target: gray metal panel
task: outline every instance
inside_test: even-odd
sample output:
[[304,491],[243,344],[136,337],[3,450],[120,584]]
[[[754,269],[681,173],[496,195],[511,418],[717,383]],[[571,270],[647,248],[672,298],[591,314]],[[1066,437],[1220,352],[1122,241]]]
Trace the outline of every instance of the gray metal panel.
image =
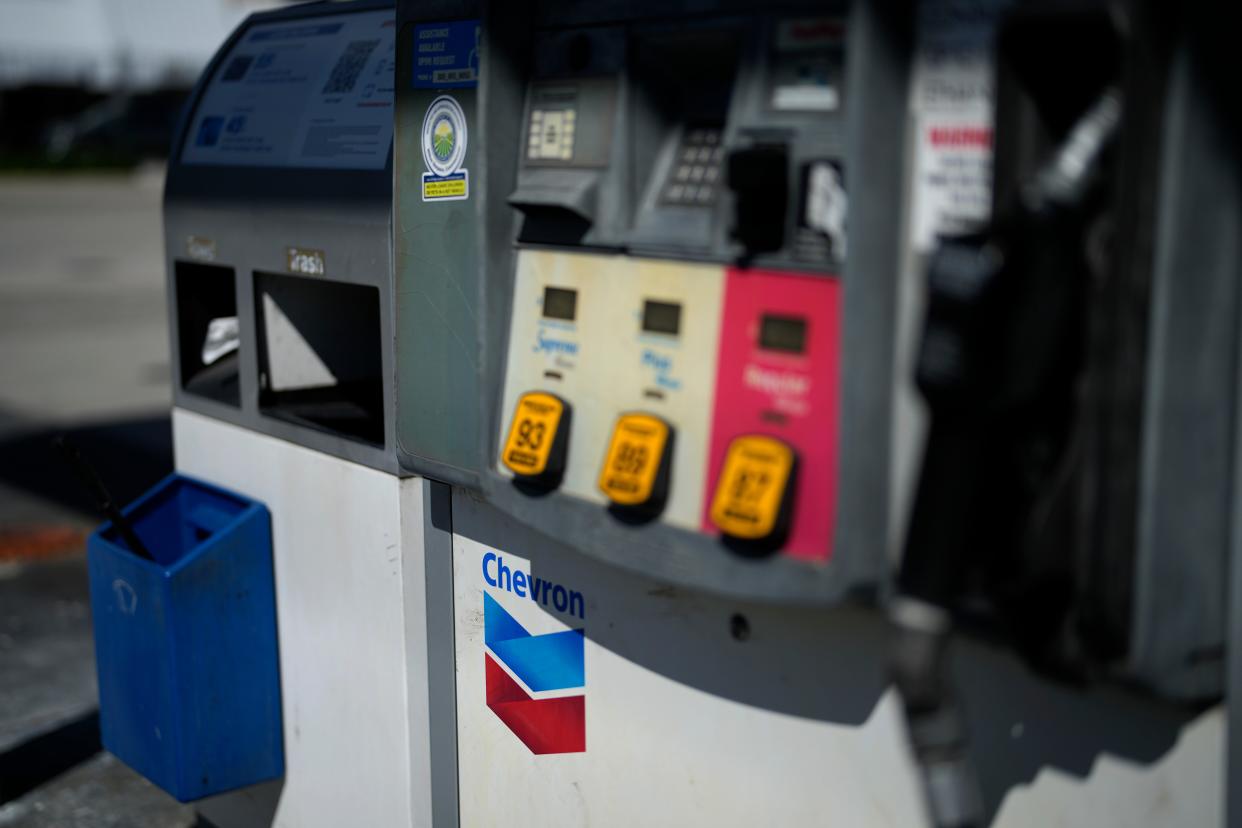
[[1221,173],[1232,168],[1236,147],[1228,146],[1194,77],[1190,58],[1184,49],[1174,65],[1167,108],[1154,272],[1136,560],[1131,665],[1136,675],[1174,697],[1199,698],[1215,696],[1221,687],[1226,630],[1227,570],[1237,471],[1233,458],[1238,410],[1240,292],[1237,265],[1242,258],[1242,205],[1236,176]]
[[865,186],[850,186],[849,253],[845,261],[841,374],[841,421],[839,465],[837,547],[852,552],[859,570],[856,576],[879,580],[888,567],[886,551],[896,486],[891,458],[896,387],[898,306],[903,240],[901,217],[905,180],[907,93],[912,47],[912,10],[907,2],[896,1],[856,3],[849,23],[852,31],[847,57],[847,99],[853,102],[847,127],[846,182],[865,182]]
[[[482,125],[477,106],[478,88],[416,89],[412,87],[413,26],[420,22],[436,22],[478,18],[479,9],[476,3],[440,3],[403,5],[398,34],[397,107],[394,140],[396,171],[394,256],[395,267],[397,395],[395,439],[403,467],[454,484],[475,485],[478,465],[480,355],[478,267],[482,239],[479,213],[490,200],[484,193],[487,183],[482,158],[495,137]],[[425,171],[421,150],[421,125],[429,104],[441,94],[451,94],[463,108],[469,138],[463,167],[468,171],[470,198],[461,201],[423,202],[420,178]],[[484,73],[489,59],[485,40],[479,62]]]
[[476,424],[477,451],[474,488],[481,487],[484,474],[496,452],[496,422],[503,393],[507,338],[513,302],[511,282],[513,247],[519,216],[506,201],[516,182],[527,74],[532,60],[528,47],[532,33],[533,8],[529,0],[515,0],[505,3],[487,3],[484,12],[485,59],[509,71],[489,73],[480,93],[481,124],[495,142],[482,175],[484,200],[479,205],[484,244],[478,290],[480,310],[477,333],[481,343],[475,403],[483,414]]
[[[395,368],[393,361],[395,314],[391,301],[392,267],[392,155],[383,171],[182,166],[178,157],[171,160],[164,192],[165,242],[175,404],[211,416],[349,460],[392,472],[400,471],[395,448]],[[259,409],[257,328],[253,274],[257,271],[278,274],[288,273],[284,250],[290,245],[324,251],[327,280],[376,286],[380,295],[379,344],[382,362],[384,445],[380,446],[262,414]],[[187,253],[187,239],[192,236],[210,239],[217,245],[213,264],[234,268],[241,341],[239,371],[242,404],[237,408],[184,391],[180,371],[175,262],[195,262]],[[173,145],[180,153],[197,104],[224,56],[248,26],[282,20],[392,8],[392,0],[363,0],[347,5],[316,3],[251,16],[224,45],[208,67],[187,107]]]
[[[582,116],[577,142],[588,153],[598,148],[596,162],[580,167],[578,161],[550,167],[544,162],[528,162],[522,150],[527,144],[519,139],[519,164],[517,180],[508,203],[518,207],[531,205],[530,196],[544,186],[552,197],[550,206],[574,207],[574,178],[589,177],[591,215],[583,216],[589,226],[580,242],[585,247],[613,248],[622,246],[631,209],[631,151],[626,137],[632,132],[629,115],[632,87],[628,72],[625,32],[621,27],[596,27],[575,31],[538,31],[531,46],[534,62],[529,86],[525,87],[526,108],[518,126],[523,132],[537,103],[539,81],[576,88],[576,104]],[[569,69],[570,42],[578,36],[591,38],[590,63],[576,72]],[[584,154],[584,150],[574,148],[575,160]]]
[[[792,113],[772,109],[765,94],[770,68],[766,63],[769,46],[775,36],[773,16],[755,14],[754,8],[742,10],[751,14],[719,15],[705,21],[691,21],[691,25],[662,23],[635,25],[634,34],[658,37],[672,33],[734,32],[739,38],[739,54],[726,121],[721,123],[723,145],[742,146],[761,134],[778,134],[790,139],[785,224],[786,239],[794,239],[802,205],[799,200],[799,178],[802,165],[813,160],[843,160],[846,153],[842,110],[825,113]],[[633,156],[652,158],[653,175],[642,169],[635,179],[650,181],[646,193],[636,193],[642,200],[624,240],[630,254],[663,258],[734,263],[741,249],[731,236],[736,196],[724,182],[724,170],[714,205],[709,208],[677,206],[661,202],[665,173],[675,165],[678,131],[671,131],[655,113],[640,107],[644,97],[641,89],[634,92],[636,121],[631,127]],[[749,264],[758,268],[782,268],[805,272],[829,272],[829,262],[802,260],[792,255],[795,245],[789,242],[781,252],[757,254]],[[843,15],[844,6],[826,4],[814,10],[815,14]],[[795,10],[808,15],[810,9]],[[687,121],[679,126],[694,126]]]
[[[393,335],[393,313],[390,300],[391,245],[387,202],[381,201],[353,204],[343,222],[340,205],[265,205],[247,201],[231,207],[191,205],[167,199],[165,210],[166,267],[171,275],[178,261],[193,261],[184,255],[188,236],[207,237],[217,242],[216,265],[234,268],[241,337],[240,363],[241,405],[238,409],[183,390],[179,359],[173,359],[174,404],[347,459],[395,473],[398,469],[394,446]],[[327,280],[376,286],[380,294],[380,330],[374,332],[380,343],[384,381],[385,447],[373,445],[264,415],[259,409],[257,323],[255,309],[254,272],[286,273],[286,246],[308,247],[324,251]],[[168,295],[172,353],[178,353],[179,341],[176,283],[170,277]]]
[[456,670],[453,595],[452,527],[452,493],[448,486],[430,480],[424,491],[424,555],[426,575],[427,666],[431,730],[429,737],[432,760],[431,795],[433,826],[449,826],[458,825],[458,770],[456,703]]
[[[846,265],[843,419],[841,472],[842,520],[830,565],[813,565],[779,557],[758,561],[729,554],[714,538],[664,525],[632,526],[613,520],[600,507],[557,493],[531,499],[491,469],[504,412],[499,410],[512,294],[513,257],[509,241],[517,216],[505,202],[516,186],[531,21],[520,3],[488,5],[482,33],[484,48],[477,125],[472,95],[459,95],[471,124],[471,196],[482,224],[452,205],[423,205],[415,182],[424,170],[415,139],[429,96],[410,93],[400,81],[396,150],[398,189],[399,437],[404,468],[481,490],[489,502],[549,537],[573,537],[583,553],[621,567],[656,574],[670,582],[719,594],[778,603],[825,604],[877,586],[885,570],[884,547],[888,518],[891,381],[874,382],[875,375],[892,378],[899,230],[902,149],[904,145],[906,51],[874,13],[859,9],[850,25],[848,100],[876,102],[856,110],[859,123],[847,137],[846,167],[855,181],[869,181],[855,190],[854,214],[875,217],[870,228],[858,219],[858,262]],[[829,152],[832,136],[817,135],[802,152]],[[476,238],[484,255],[477,285],[472,285]],[[823,13],[817,4],[782,4],[781,8]],[[467,337],[467,323],[476,324],[481,346]],[[630,7],[629,19],[652,13],[650,8]],[[753,101],[746,107],[753,118],[763,109]],[[419,7],[417,20],[438,19]],[[475,434],[474,455],[462,439]],[[756,265],[784,262],[773,257]]]

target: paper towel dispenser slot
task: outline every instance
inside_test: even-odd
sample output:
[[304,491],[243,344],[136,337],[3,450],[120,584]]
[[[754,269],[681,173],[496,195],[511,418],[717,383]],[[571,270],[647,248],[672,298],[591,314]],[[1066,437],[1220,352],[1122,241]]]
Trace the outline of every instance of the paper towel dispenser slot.
[[175,261],[174,268],[180,377],[181,388],[188,393],[236,407],[240,405],[239,366],[240,343],[234,268],[230,267]]

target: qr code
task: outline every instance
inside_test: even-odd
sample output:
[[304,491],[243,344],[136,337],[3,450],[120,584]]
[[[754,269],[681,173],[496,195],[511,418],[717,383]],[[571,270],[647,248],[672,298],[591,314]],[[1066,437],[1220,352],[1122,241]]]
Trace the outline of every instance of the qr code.
[[340,94],[349,92],[353,89],[371,54],[379,44],[379,40],[352,41],[338,60],[321,94]]

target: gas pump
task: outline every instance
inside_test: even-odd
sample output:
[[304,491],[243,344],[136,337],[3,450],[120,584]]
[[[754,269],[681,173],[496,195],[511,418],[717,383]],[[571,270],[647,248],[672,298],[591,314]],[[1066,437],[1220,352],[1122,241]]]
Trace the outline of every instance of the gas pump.
[[[415,398],[397,408],[405,466],[483,491],[490,503],[545,534],[580,537],[588,554],[624,567],[742,595],[840,595],[873,581],[881,565],[873,551],[848,541],[854,516],[837,509],[841,421],[859,428],[861,440],[884,443],[883,430],[864,427],[862,413],[840,398],[845,253],[847,40],[844,10],[799,14],[796,6],[779,16],[719,13],[672,25],[639,10],[615,22],[574,6],[572,28],[545,23],[517,38],[528,24],[507,19],[492,46],[505,62],[503,76],[481,75],[496,88],[495,112],[480,107],[477,91],[450,80],[428,90],[416,75],[397,127],[425,145],[410,149],[401,203],[412,244],[445,229],[453,258],[430,281],[412,268],[429,264],[421,247],[398,275],[435,300],[424,307],[415,295],[398,307],[400,369],[437,382],[451,417]],[[488,180],[470,185],[481,207],[412,186],[449,168],[476,181],[482,163]],[[454,361],[470,360],[486,404],[482,423],[471,395],[424,356],[449,352]],[[470,148],[442,170],[430,170],[424,157],[440,128]],[[437,42],[433,22],[411,8],[419,48],[453,42],[455,22]],[[888,338],[859,330],[859,350]]]
[[[1007,227],[1011,270],[998,267],[986,232],[931,253],[943,231],[990,228],[994,129],[999,203],[1036,168],[1028,113],[989,79],[1014,42],[1028,60],[1047,30],[996,46],[1004,2],[757,3],[400,2],[315,3],[252,16],[221,49],[192,98],[169,169],[164,215],[175,364],[174,436],[178,471],[239,494],[251,522],[270,514],[285,777],[201,801],[200,812],[215,825],[921,824],[958,822],[1207,823],[1221,815],[1223,600],[1188,614],[1175,610],[1226,568],[1176,565],[1176,503],[1161,500],[1172,478],[1205,499],[1233,477],[1229,460],[1199,465],[1211,474],[1194,480],[1169,445],[1197,414],[1221,457],[1238,412],[1211,413],[1206,387],[1230,382],[1238,305],[1179,296],[1156,325],[1153,365],[1187,365],[1196,311],[1216,313],[1209,372],[1185,380],[1153,367],[1148,385],[1156,417],[1113,409],[1110,422],[1144,422],[1144,461],[1155,471],[1115,525],[1143,516],[1148,545],[1130,558],[1139,586],[1100,614],[1131,643],[1118,675],[1158,689],[1153,695],[1067,686],[1026,668],[993,638],[947,635],[976,605],[958,604],[964,574],[932,544],[897,559],[922,440],[903,348],[915,339],[919,275],[932,260],[932,317],[1005,339],[1005,312],[1051,306],[1072,330],[1090,262]],[[1197,284],[1227,293],[1231,253],[1218,246],[1202,265],[1184,241],[1187,200],[1205,192],[1236,217],[1238,198],[1208,173],[1226,154],[1211,139],[1193,62],[1168,61],[1168,107],[1144,113],[1170,137],[1166,149],[1127,157],[1150,179],[1161,169],[1170,202],[1145,218],[1164,228],[1153,289],[1173,296],[1175,264],[1195,265]],[[1094,213],[1133,85],[1109,74],[1038,148],[1061,150],[1033,194],[1077,217]],[[910,537],[935,537],[964,513],[954,475],[1013,505],[943,453],[944,408],[937,404]],[[1039,300],[969,303],[971,285],[1069,260]],[[1194,514],[1217,559],[1226,557],[1227,498]],[[1072,411],[1072,387],[1059,382],[1021,385],[1021,403]],[[923,348],[924,389],[953,379],[952,341]],[[1045,333],[1045,363],[1089,351],[1086,344]],[[1167,406],[1175,386],[1193,394],[1191,410]],[[897,637],[880,607],[895,595],[899,623]],[[1155,588],[1171,572],[1182,590]],[[1134,628],[1115,624],[1133,606]]]
[[[863,731],[837,725],[864,721],[882,692],[883,668],[863,655],[885,629],[847,609],[835,637],[857,666],[857,686],[834,688],[808,634],[844,596],[875,589],[885,565],[883,546],[864,541],[887,531],[888,475],[874,464],[888,449],[891,335],[872,320],[890,312],[896,286],[877,277],[871,293],[842,290],[857,242],[860,262],[897,247],[875,243],[895,226],[847,236],[844,218],[851,173],[847,112],[887,77],[872,67],[866,24],[850,24],[846,7],[817,4],[748,5],[674,16],[655,3],[620,10],[571,3],[401,7],[396,141],[398,350],[398,438],[404,468],[453,483],[453,551],[441,578],[452,600],[431,599],[429,623],[454,646],[429,664],[432,695],[452,705],[452,726],[432,739],[454,770],[434,792],[436,812],[470,825],[514,818],[575,825],[597,812],[618,823],[695,823],[708,813],[742,821],[817,819],[815,756],[826,738],[846,752]],[[845,820],[871,821],[878,804],[859,792],[867,775],[887,776],[891,755],[884,748],[830,783]],[[858,195],[863,210],[897,202],[901,182],[894,169],[888,183]],[[916,790],[909,776],[886,801],[914,820]],[[844,395],[842,386],[872,368],[889,378],[865,394]],[[786,748],[758,753],[747,747],[775,739]],[[695,793],[693,778],[711,778],[711,793]],[[638,761],[649,750],[668,760]]]
[[[1004,4],[778,4],[680,8],[569,3],[401,5],[397,121],[397,329],[398,437],[402,467],[452,484],[452,553],[429,563],[431,638],[453,643],[429,657],[435,756],[453,759],[433,788],[433,811],[448,822],[673,824],[843,821],[852,824],[921,824],[926,777],[906,738],[908,721],[888,678],[889,629],[859,603],[888,594],[906,489],[920,453],[900,357],[912,337],[915,275],[939,228],[990,217],[993,33]],[[978,814],[1006,825],[1048,814],[1089,824],[1100,814],[1158,807],[1118,755],[1170,781],[1213,757],[1222,716],[1067,689],[1025,670],[989,642],[962,640],[951,663],[973,733],[980,717],[1007,729],[970,747],[985,761]],[[1172,819],[1212,820],[1223,793],[1211,782],[1177,789],[1164,806]],[[1072,791],[1042,774],[1047,767],[1077,776]]]

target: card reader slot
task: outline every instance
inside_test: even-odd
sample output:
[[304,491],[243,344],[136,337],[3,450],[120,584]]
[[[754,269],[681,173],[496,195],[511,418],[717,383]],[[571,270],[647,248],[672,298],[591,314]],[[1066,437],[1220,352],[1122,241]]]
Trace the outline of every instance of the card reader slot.
[[508,199],[509,204],[521,211],[525,216],[520,237],[520,241],[556,244],[577,244],[595,223],[599,190],[600,172],[592,170],[536,169],[525,172],[518,188]]

